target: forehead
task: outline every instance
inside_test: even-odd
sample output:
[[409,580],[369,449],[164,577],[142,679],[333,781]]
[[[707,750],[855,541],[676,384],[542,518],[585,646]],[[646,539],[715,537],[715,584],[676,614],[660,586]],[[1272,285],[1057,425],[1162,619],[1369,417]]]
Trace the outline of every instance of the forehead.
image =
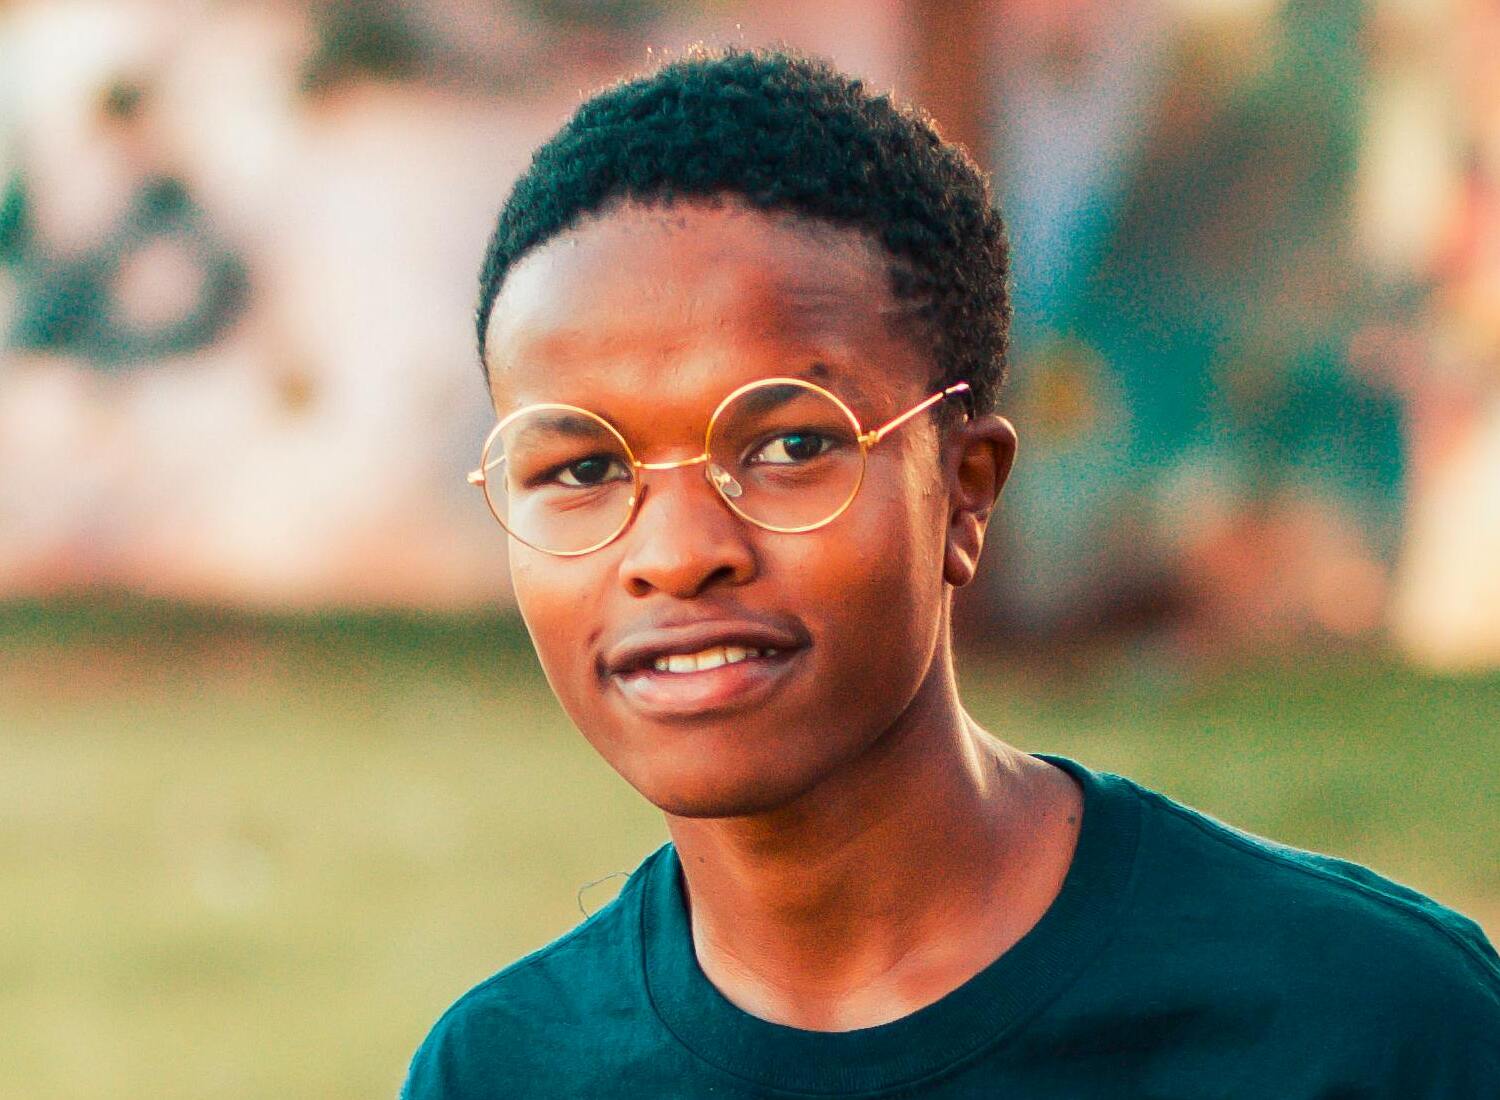
[[816,378],[870,404],[872,415],[925,383],[931,367],[908,336],[905,311],[892,295],[885,252],[857,231],[726,203],[620,208],[592,219],[535,249],[511,271],[497,298],[486,340],[493,395],[499,411],[542,400],[585,404],[714,400],[745,381],[777,374],[798,374]]

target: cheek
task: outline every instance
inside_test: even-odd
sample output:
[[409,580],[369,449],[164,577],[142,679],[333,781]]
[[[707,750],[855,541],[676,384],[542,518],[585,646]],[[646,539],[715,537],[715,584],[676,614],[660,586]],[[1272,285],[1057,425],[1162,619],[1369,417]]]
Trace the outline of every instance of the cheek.
[[856,504],[819,539],[794,561],[784,561],[783,575],[796,580],[800,606],[819,609],[817,626],[826,637],[827,649],[820,657],[830,706],[835,712],[864,711],[875,703],[887,719],[909,702],[930,665],[941,615],[943,534],[938,499],[903,470],[866,484]]
[[584,691],[594,678],[591,657],[599,630],[591,593],[602,583],[597,563],[584,559],[556,559],[519,547],[512,549],[510,571],[517,605],[552,691],[576,723],[581,719],[578,713]]

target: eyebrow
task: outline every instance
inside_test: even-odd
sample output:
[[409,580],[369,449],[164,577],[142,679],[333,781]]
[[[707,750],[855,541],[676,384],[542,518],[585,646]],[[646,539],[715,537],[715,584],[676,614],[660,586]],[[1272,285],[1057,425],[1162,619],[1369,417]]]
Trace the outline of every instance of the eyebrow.
[[[744,394],[738,400],[744,402],[751,413],[756,414],[764,413],[788,403],[800,397],[808,396],[808,392],[801,387],[788,384],[761,386]],[[797,377],[806,377],[810,372],[803,372]]]
[[518,435],[509,440],[510,447],[525,442],[530,436],[557,435],[575,439],[613,439],[612,434],[592,418],[562,410],[543,410],[534,412],[523,418],[523,428]]
[[851,405],[858,404],[868,405],[873,402],[872,393],[861,378],[849,372],[840,373],[826,359],[814,359],[809,365],[799,370],[789,372],[790,376],[813,382],[826,388]]

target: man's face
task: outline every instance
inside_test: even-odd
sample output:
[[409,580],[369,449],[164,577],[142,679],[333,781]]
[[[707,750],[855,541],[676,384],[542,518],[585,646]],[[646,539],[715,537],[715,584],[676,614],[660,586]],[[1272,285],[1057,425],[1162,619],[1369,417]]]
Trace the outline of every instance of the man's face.
[[[943,564],[949,500],[935,416],[926,412],[870,449],[863,485],[846,512],[810,533],[775,533],[736,517],[695,465],[643,473],[643,495],[632,525],[614,542],[580,557],[553,557],[511,540],[511,568],[516,598],[550,683],[572,720],[611,765],[657,807],[680,817],[732,816],[784,807],[875,747],[935,672],[945,601]],[[593,410],[616,426],[641,462],[667,462],[699,455],[713,409],[736,386],[771,376],[803,376],[841,396],[868,430],[911,407],[929,394],[933,367],[903,328],[881,253],[857,233],[742,208],[684,204],[653,210],[623,206],[535,249],[510,273],[495,304],[488,334],[492,395],[500,415],[532,403],[559,402]],[[657,671],[654,657],[704,651],[721,644],[761,652],[758,656],[695,671]]]

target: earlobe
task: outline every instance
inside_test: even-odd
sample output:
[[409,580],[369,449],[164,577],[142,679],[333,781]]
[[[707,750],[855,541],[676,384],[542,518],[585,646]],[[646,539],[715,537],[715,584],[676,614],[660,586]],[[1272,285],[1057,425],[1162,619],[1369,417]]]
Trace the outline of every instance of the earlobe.
[[951,454],[950,509],[944,560],[944,580],[956,588],[969,584],[975,576],[987,526],[1012,467],[1017,447],[1017,436],[1013,425],[1003,417],[991,414],[968,421],[956,431]]

